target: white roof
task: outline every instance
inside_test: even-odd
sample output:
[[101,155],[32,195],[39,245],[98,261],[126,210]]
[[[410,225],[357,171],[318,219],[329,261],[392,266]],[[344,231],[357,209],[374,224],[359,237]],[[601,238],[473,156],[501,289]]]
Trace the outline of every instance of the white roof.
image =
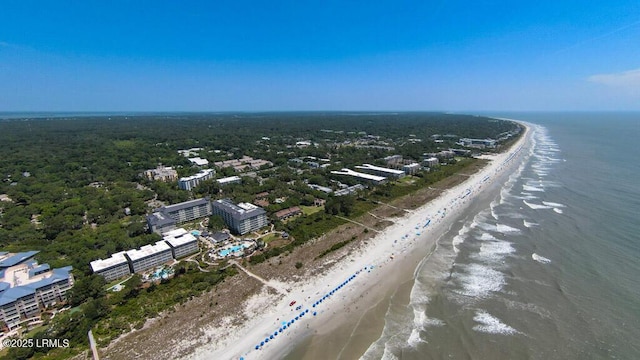
[[199,166],[204,166],[209,164],[208,160],[200,158],[201,157],[196,157],[194,158],[189,158],[188,160],[193,163],[194,163]]
[[114,266],[127,263],[127,260],[124,255],[126,253],[123,251],[110,255],[112,256],[104,260],[100,259],[90,262],[90,265],[94,273]]
[[222,178],[215,180],[219,183],[222,184],[230,182],[239,181],[242,179],[238,176],[231,176],[229,177]]
[[239,203],[238,206],[239,207],[245,210],[249,211],[255,209],[259,208],[258,207],[252,204],[248,203]]
[[363,173],[358,172],[345,168],[344,168],[340,170],[342,171],[331,171],[332,174],[345,175],[347,175],[362,178],[368,180],[376,181],[377,182],[386,180],[386,177],[379,176]]
[[417,163],[410,163],[412,164],[404,165],[404,167],[417,167],[421,166]]
[[169,245],[164,241],[159,241],[152,245],[145,245],[139,249],[129,250],[125,252],[131,260],[131,261],[135,261],[170,249]]
[[214,172],[214,170],[212,169],[205,169],[198,172],[198,173],[191,176],[185,177],[178,179],[181,181],[190,181],[190,180],[202,178],[207,176]]
[[197,241],[197,240],[192,234],[188,232],[184,229],[180,228],[180,229],[173,230],[166,233],[164,233],[164,241],[165,241],[175,248],[192,242]]
[[188,231],[183,228],[178,228],[162,233],[163,237],[178,237],[188,233]]
[[369,164],[364,164],[361,166],[356,166],[356,168],[361,169],[368,169],[387,173],[396,175],[400,175],[404,174],[404,172],[400,170],[393,169],[382,167],[376,166]]

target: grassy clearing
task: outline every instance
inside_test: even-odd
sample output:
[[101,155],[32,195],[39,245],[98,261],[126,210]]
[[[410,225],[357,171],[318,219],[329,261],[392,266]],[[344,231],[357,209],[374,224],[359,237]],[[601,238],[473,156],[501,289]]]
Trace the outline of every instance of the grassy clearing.
[[308,216],[321,211],[324,211],[324,205],[320,206],[300,206],[301,209],[305,216]]

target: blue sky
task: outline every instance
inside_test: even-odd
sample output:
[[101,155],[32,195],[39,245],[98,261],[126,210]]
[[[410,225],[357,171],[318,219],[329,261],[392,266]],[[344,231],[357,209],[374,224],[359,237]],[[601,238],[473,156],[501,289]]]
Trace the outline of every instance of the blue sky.
[[495,110],[640,110],[640,1],[630,1],[455,1],[227,1],[4,1],[0,2],[0,111],[251,111],[274,110],[431,110],[454,111]]

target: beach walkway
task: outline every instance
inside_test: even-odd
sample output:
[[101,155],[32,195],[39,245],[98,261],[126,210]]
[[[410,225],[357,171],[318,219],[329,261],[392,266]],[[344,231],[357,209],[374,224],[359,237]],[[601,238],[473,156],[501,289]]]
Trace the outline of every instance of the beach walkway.
[[363,224],[347,218],[341,216],[337,216],[336,214],[336,217],[350,222],[361,226],[369,230],[373,231],[377,233],[380,233],[380,231],[370,227]]
[[408,213],[413,213],[413,210],[410,210],[402,208],[397,207],[380,201],[374,200],[370,200],[375,204],[379,204],[383,205],[399,210],[404,211]]
[[278,292],[279,293],[285,295],[289,292],[285,289],[282,289],[279,285],[269,281],[251,272],[247,269],[234,260],[229,260],[229,264],[235,265],[237,267],[251,277],[252,277],[264,284],[264,285],[272,288]]

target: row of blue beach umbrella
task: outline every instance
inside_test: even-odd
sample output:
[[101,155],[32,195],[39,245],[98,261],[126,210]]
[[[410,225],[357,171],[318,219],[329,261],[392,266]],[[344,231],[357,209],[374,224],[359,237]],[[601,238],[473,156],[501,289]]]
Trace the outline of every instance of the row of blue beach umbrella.
[[[286,323],[284,321],[279,329],[270,335],[260,342],[260,344],[255,345],[255,350],[258,350],[270,341],[271,341],[289,327],[294,324],[296,320],[300,320],[304,315],[309,313],[309,309],[306,309]],[[353,275],[321,298],[312,305],[314,308],[325,300],[330,296],[353,280],[354,280],[357,275],[360,271]],[[313,316],[317,316],[317,312],[315,310],[312,314]],[[363,270],[368,270],[365,266]]]

